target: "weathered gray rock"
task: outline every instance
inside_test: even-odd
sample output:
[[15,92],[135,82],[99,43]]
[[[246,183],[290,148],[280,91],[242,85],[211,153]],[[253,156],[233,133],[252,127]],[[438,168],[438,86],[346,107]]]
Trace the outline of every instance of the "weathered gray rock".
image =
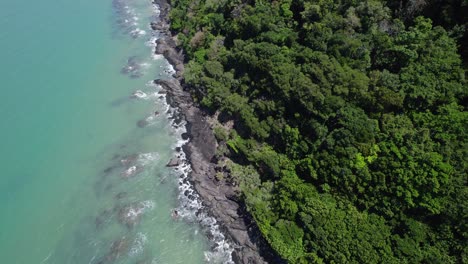
[[181,160],[178,158],[173,158],[165,165],[168,167],[172,167],[179,166],[181,164]]
[[150,25],[153,30],[162,31],[168,31],[170,28],[168,24],[163,21],[159,21],[157,22],[151,22]]
[[184,58],[183,51],[181,50],[179,51],[177,50],[175,41],[170,37],[166,35],[156,41],[157,46],[155,50],[156,54],[160,54],[164,56],[173,67],[179,77],[181,77],[184,71]]
[[174,75],[174,77],[180,80],[182,78],[184,71],[184,57],[183,50],[178,49],[176,42],[174,39],[170,30],[168,14],[170,10],[170,3],[166,0],[154,0],[153,2],[159,6],[160,13],[159,20],[151,23],[151,28],[160,32],[161,37],[157,40],[156,53],[164,56],[173,67],[176,72]]

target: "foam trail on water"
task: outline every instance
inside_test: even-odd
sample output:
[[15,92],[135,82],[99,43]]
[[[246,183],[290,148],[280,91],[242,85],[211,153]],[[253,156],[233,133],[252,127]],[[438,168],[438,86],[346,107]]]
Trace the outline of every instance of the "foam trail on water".
[[[181,152],[178,157],[183,161],[182,164],[173,169],[182,173],[179,178],[179,193],[178,197],[179,203],[178,211],[180,216],[188,222],[193,223],[198,223],[202,228],[209,238],[210,236],[211,250],[204,253],[205,259],[208,263],[216,263],[233,264],[232,256],[233,248],[227,239],[221,231],[218,222],[214,217],[210,216],[206,207],[202,203],[201,199],[190,182],[188,178],[192,170],[184,152]],[[189,140],[182,140],[182,134],[187,132],[185,125],[186,121],[183,121],[181,125],[172,124],[175,132],[180,139],[174,147],[177,148],[182,148]],[[169,107],[174,112],[174,116],[179,115],[179,110]]]
[[48,256],[41,261],[41,264],[44,263],[46,263],[52,255],[53,252],[51,251]]
[[147,241],[148,240],[146,235],[144,233],[140,232],[138,233],[137,233],[136,237],[130,250],[129,251],[129,256],[133,256],[141,254],[143,252],[145,245]]
[[[218,263],[233,264],[232,256],[233,248],[220,230],[220,227],[215,218],[209,215],[207,209],[202,204],[200,197],[194,189],[188,178],[192,169],[186,157],[186,154],[182,151],[178,157],[183,163],[173,169],[182,173],[178,180],[179,182],[179,191],[178,198],[179,202],[178,211],[181,217],[188,222],[198,222],[204,231],[211,238],[211,250],[204,253],[205,259],[208,263]],[[179,110],[171,107],[167,104],[167,100],[162,100],[166,105],[166,112],[171,120],[171,124],[176,135],[180,139],[173,148],[182,148],[189,140],[182,140],[182,134],[187,132],[185,120],[181,118]],[[174,67],[166,61],[165,72],[170,76],[176,73]],[[153,4],[157,14],[159,17],[160,11],[158,4]],[[166,99],[166,95],[162,95],[162,99]],[[152,57],[159,59],[161,55],[158,57]],[[156,43],[153,48],[156,49]],[[158,89],[162,89],[159,85]],[[154,39],[155,43],[157,39]]]
[[[200,197],[188,179],[192,169],[188,161],[185,153],[182,151],[178,153],[178,158],[182,161],[180,165],[173,168],[180,176],[178,180],[178,204],[177,209],[181,218],[189,223],[200,225],[204,233],[209,237],[210,250],[204,252],[205,262],[210,263],[220,263],[233,264],[232,257],[233,248],[220,229],[220,225],[215,218],[209,215],[209,210],[203,205]],[[162,71],[161,77],[168,78],[176,73],[174,67],[166,60],[161,61],[164,57],[155,53],[157,48],[157,41],[163,33],[158,31],[146,32],[140,24],[140,16],[135,9],[129,6],[127,0],[112,0],[117,10],[121,27],[120,31],[133,38],[147,37],[145,45],[151,48],[151,62],[137,57],[129,57],[126,64],[122,69],[122,73],[134,78],[139,78],[150,68],[151,64],[159,64]],[[182,148],[189,140],[182,140],[182,134],[187,132],[186,123],[179,110],[170,106],[167,102],[167,96],[163,91],[162,87],[148,81],[146,89],[138,89],[132,94],[132,98],[142,100],[153,100],[155,104],[165,109],[164,113],[170,121],[173,133],[179,139],[173,148]],[[137,174],[140,169],[148,169],[159,161],[159,154],[154,152],[138,154],[135,160],[125,161],[125,168],[124,175],[132,176]],[[121,216],[128,225],[138,222],[141,215],[155,207],[154,202],[149,200],[128,205],[120,210]],[[145,233],[137,232],[128,252],[129,257],[139,255],[144,251],[145,245],[148,239]],[[142,128],[156,123],[158,115],[152,114],[143,118],[140,124]],[[161,11],[159,5],[152,3],[154,17],[158,22]],[[151,263],[158,263],[157,258],[153,258]]]

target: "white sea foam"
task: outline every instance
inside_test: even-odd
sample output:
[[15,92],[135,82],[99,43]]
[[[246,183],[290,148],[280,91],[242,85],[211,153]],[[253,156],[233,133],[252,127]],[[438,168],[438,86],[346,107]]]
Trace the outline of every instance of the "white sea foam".
[[162,89],[162,86],[158,84],[155,84],[153,80],[152,81],[148,81],[145,85],[148,87],[154,87],[159,90]]
[[147,62],[144,62],[140,64],[140,67],[144,68],[148,68],[152,65],[151,64]]
[[146,243],[148,239],[147,238],[147,237],[144,233],[140,232],[138,232],[131,248],[129,251],[129,256],[134,256],[142,253],[144,249]]
[[190,166],[188,164],[180,165],[180,171],[184,171],[184,177],[179,179],[179,191],[180,189],[179,199],[180,205],[178,210],[180,210],[180,215],[189,222],[193,222],[197,221],[207,233],[211,235],[211,242],[213,246],[211,250],[204,252],[205,260],[209,263],[221,263],[230,264],[234,263],[231,256],[233,249],[229,242],[226,239],[224,235],[220,230],[220,228],[215,218],[208,215],[205,208],[202,204],[199,195],[194,191],[193,187],[186,177],[191,170]]
[[175,74],[176,72],[172,65],[168,63],[167,67],[166,68],[167,73],[171,75]]
[[154,36],[152,37],[146,42],[144,43],[148,46],[151,47],[155,47],[157,46],[156,41],[158,38]]
[[[134,29],[130,31],[130,35],[135,38],[146,35],[146,31],[141,29],[137,27],[137,28]],[[134,26],[138,25],[134,23]]]
[[142,206],[144,212],[148,210],[150,210],[154,209],[155,205],[155,202],[151,200],[148,200],[144,201],[140,202],[140,203]]
[[[182,164],[174,168],[178,173],[182,172],[179,182],[179,193],[178,198],[179,202],[178,211],[181,218],[188,222],[199,223],[203,231],[211,235],[212,250],[205,253],[205,258],[208,263],[225,263],[229,264],[233,263],[231,256],[233,249],[222,233],[216,219],[207,213],[207,209],[203,206],[200,198],[189,181],[188,176],[192,169],[190,165],[187,161],[185,153],[181,152],[179,158],[183,160]],[[139,15],[130,6],[126,5],[124,0],[115,0],[123,7],[121,20],[126,22],[124,31],[136,38],[147,35],[146,31],[138,27]],[[128,217],[137,217],[146,211],[153,209],[155,205],[153,201],[148,200],[141,202],[127,211]],[[127,169],[137,170],[137,166],[147,166],[159,159],[159,155],[156,153],[139,154],[136,164]],[[181,147],[189,141],[187,140],[182,140],[181,135],[186,132],[185,121],[176,124],[174,119],[170,119],[174,134],[180,139],[174,147]],[[147,239],[145,235],[138,233],[129,254],[139,254],[143,249]],[[170,107],[166,102],[166,95],[153,93],[153,96],[164,99],[156,102],[165,106],[165,112],[167,117],[171,117],[178,116],[178,110]],[[156,44],[159,34],[153,31],[152,36],[145,44],[152,48],[151,56],[153,60],[159,60],[165,58],[159,54],[155,54]],[[164,75],[172,76],[175,72],[174,68],[169,63],[165,62],[163,67]],[[153,14],[157,20],[160,13],[160,8],[157,4],[153,4]],[[147,92],[140,91],[141,93],[134,94],[137,98],[146,99],[150,97]],[[155,87],[159,92],[162,88],[152,82],[148,82],[147,87]],[[155,121],[154,116],[146,117],[146,121]],[[151,263],[158,263],[157,259],[153,259]],[[139,65],[144,68],[144,65]]]
[[154,202],[150,200],[146,200],[148,201],[143,201],[138,204],[137,206],[128,207],[125,213],[125,217],[133,221],[134,221],[142,214],[149,210],[152,210],[155,206]]
[[129,176],[136,172],[137,168],[136,166],[132,166],[130,167],[125,171],[125,175]]
[[138,162],[143,166],[149,165],[150,164],[158,160],[159,160],[159,154],[156,152],[152,152],[150,153],[145,153],[139,154]]
[[155,16],[159,17],[160,13],[160,6],[157,4],[153,4],[152,7],[153,7],[153,11]]
[[133,96],[140,99],[147,99],[148,97],[148,95],[144,92],[140,90],[135,91],[132,95]]
[[155,60],[160,60],[164,58],[164,56],[160,54],[153,53],[152,55],[152,59]]
[[[220,227],[215,218],[211,216],[207,213],[207,208],[204,207],[199,196],[188,179],[188,175],[192,172],[191,165],[187,162],[186,155],[183,151],[180,155],[179,159],[183,161],[182,164],[174,168],[174,170],[184,173],[179,177],[179,196],[178,194],[179,205],[177,209],[180,217],[188,222],[198,222],[204,231],[212,237],[210,241],[212,245],[211,250],[204,252],[205,260],[208,263],[215,263],[234,264],[231,255],[234,249],[220,230]],[[174,127],[174,131],[179,138],[181,138],[181,135],[186,132],[185,122],[183,122],[184,125]],[[175,147],[181,147],[189,141],[180,139],[178,140]],[[170,112],[176,112],[179,110],[168,107],[173,111]]]

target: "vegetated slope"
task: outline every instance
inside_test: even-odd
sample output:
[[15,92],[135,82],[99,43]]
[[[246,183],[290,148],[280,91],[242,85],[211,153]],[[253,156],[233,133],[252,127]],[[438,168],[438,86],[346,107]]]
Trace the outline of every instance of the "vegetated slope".
[[234,120],[234,130],[219,125],[215,130],[220,143],[220,156],[228,155],[236,164],[219,159],[231,172],[229,180],[240,184],[245,203],[271,246],[285,259],[292,263],[447,263],[468,262],[468,201],[467,178],[468,136],[467,85],[456,43],[443,27],[433,27],[430,19],[422,17],[403,20],[382,1],[285,0],[275,1],[199,0],[173,0],[172,26],[189,59],[184,79],[199,103],[213,113],[218,112],[222,121]]

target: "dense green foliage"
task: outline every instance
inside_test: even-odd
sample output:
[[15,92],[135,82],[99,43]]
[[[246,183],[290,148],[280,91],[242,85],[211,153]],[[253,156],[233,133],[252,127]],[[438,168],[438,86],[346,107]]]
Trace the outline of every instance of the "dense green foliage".
[[196,100],[210,111],[221,111],[224,120],[234,120],[234,129],[227,133],[220,128],[215,129],[218,138],[237,164],[231,164],[231,171],[241,186],[246,204],[269,243],[285,259],[293,263],[468,263],[468,199],[467,176],[468,140],[467,83],[455,40],[444,28],[433,25],[429,18],[404,16],[394,8],[397,2],[342,0],[281,0],[277,1],[205,0],[173,0],[172,27],[189,59],[185,79]]

